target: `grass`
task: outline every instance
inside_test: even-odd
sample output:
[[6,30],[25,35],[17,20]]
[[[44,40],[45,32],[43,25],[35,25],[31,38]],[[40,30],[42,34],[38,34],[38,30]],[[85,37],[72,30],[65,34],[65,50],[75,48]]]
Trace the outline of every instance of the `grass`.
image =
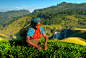
[[86,32],[86,29],[82,28],[76,28],[75,26],[74,30],[83,30],[84,31],[85,30]]
[[83,45],[85,45],[86,47],[86,40],[83,39],[78,37],[68,37],[70,38],[66,38],[62,40],[59,40],[59,41],[72,43]]
[[0,37],[0,41],[3,40],[4,40],[4,39]]

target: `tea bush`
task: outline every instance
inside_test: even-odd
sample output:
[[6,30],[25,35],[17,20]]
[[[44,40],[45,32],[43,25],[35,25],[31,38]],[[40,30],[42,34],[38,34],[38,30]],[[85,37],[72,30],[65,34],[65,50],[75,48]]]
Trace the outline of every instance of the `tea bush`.
[[27,46],[28,45],[22,44],[21,40],[16,40],[10,41],[4,40],[6,41],[0,41],[0,58],[77,58],[75,57],[80,58],[81,57],[82,58],[86,58],[86,46],[78,45],[79,44],[69,43],[61,42],[57,40],[58,41],[51,40],[53,41],[48,41],[47,46],[48,47],[47,50],[44,51],[43,46],[44,48],[44,40],[39,41],[41,42],[41,45],[42,49],[38,51],[36,48],[29,47]]

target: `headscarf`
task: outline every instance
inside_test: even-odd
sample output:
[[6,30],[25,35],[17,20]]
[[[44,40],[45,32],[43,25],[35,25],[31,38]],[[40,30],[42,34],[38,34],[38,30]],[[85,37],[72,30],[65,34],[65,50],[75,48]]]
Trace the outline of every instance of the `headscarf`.
[[36,22],[41,22],[41,19],[37,17],[37,18],[32,19],[31,22],[38,23]]

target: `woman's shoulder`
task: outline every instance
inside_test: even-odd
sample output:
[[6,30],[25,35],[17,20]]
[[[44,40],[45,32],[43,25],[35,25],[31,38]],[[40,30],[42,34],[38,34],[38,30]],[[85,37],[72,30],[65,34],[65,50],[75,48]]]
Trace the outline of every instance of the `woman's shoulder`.
[[27,30],[34,30],[34,28],[32,27],[28,27]]
[[32,27],[28,27],[27,30],[27,32],[34,32],[34,28]]
[[40,25],[40,29],[44,29],[41,27]]
[[45,31],[44,30],[40,25],[40,32],[41,34]]

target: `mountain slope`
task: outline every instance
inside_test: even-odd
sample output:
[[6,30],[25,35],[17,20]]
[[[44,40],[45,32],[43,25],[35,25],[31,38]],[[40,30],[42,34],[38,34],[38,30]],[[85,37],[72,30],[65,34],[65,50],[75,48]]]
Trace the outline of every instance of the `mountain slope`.
[[79,10],[77,9],[81,10],[84,9],[82,10],[86,9],[86,3],[78,4],[76,4],[63,2],[61,4],[57,4],[57,6],[52,6],[47,8],[39,9],[36,10],[32,13],[35,14],[41,13],[45,13],[48,12],[46,13],[50,12],[51,13],[56,12],[60,12],[68,10]]
[[[24,16],[22,17],[8,25],[2,30],[0,30],[0,33],[7,35],[8,37],[12,37],[11,40],[15,34],[15,36],[19,36],[19,32],[22,28],[23,30],[26,25],[28,26],[30,23],[31,17],[27,16]],[[17,34],[18,32],[18,35]],[[17,39],[18,39],[18,38],[17,37]]]
[[[85,20],[81,18],[75,18],[75,15],[72,15],[70,16],[70,15],[67,15],[65,14],[63,15],[63,14],[58,14],[52,17],[52,18],[50,18],[50,20],[45,17],[49,16],[49,15],[46,15],[44,14],[45,16],[41,18],[42,22],[43,25],[46,25],[42,28],[47,29],[48,28],[48,26],[50,26],[50,28],[49,28],[50,30],[54,30],[54,28],[59,29],[59,27],[73,26],[72,27],[80,26],[81,25],[83,27],[83,26],[86,26],[86,25],[82,25],[78,23],[78,19]],[[30,21],[32,18],[32,17],[27,15],[25,16],[20,17],[16,20],[10,23],[11,23],[6,26],[1,30],[0,31],[2,34],[6,34],[6,35],[14,35],[17,36],[16,33],[19,33],[20,30],[25,27],[26,28],[30,24]],[[78,33],[75,32],[79,32],[75,30],[74,32],[72,31],[74,34],[71,33],[72,35],[69,36],[74,36],[77,35]],[[81,33],[81,35],[84,35],[82,37],[86,38],[84,33]],[[49,34],[47,31],[49,30],[47,30],[45,32],[47,32],[47,34]],[[86,17],[86,15],[84,17]],[[51,29],[51,27],[53,28]],[[75,22],[77,22],[75,23]],[[52,23],[54,23],[52,24]],[[58,27],[58,26],[60,26]],[[80,35],[80,33],[79,34]],[[76,34],[74,35],[74,34]],[[33,15],[34,16],[34,15]],[[82,16],[82,15],[81,15]],[[62,16],[62,17],[61,17]],[[84,21],[85,22],[85,21]],[[51,23],[51,24],[50,23]],[[50,24],[50,25],[49,25]],[[47,26],[48,25],[48,26]],[[54,26],[55,25],[55,26]],[[47,27],[46,26],[47,26]],[[70,32],[69,32],[70,33]],[[52,33],[53,34],[53,33]]]
[[[61,27],[63,28],[68,27],[80,27],[84,28],[82,27],[86,28],[86,22],[85,24],[86,20],[86,8],[84,11],[84,15],[82,11],[84,10],[68,10],[70,11],[66,10],[68,11],[52,12],[54,13],[50,12],[44,13],[40,13],[35,15],[34,13],[33,15],[34,12],[28,15],[22,16],[20,17],[16,17],[12,18],[6,22],[6,24],[4,28],[0,30],[0,32],[3,34],[7,34],[5,35],[9,36],[13,38],[13,36],[16,36],[15,39],[17,36],[17,40],[19,38],[20,40],[20,37],[18,37],[19,35],[20,30],[25,28],[29,26],[30,22],[31,19],[36,17],[40,17],[42,22],[41,21],[42,26],[45,25],[43,28],[46,30],[45,32],[46,32],[48,36],[51,36],[53,33],[54,32]],[[82,33],[83,31],[78,30],[80,31],[77,30],[77,32],[75,29],[74,33],[73,30],[69,30],[72,32],[70,35],[70,31],[68,35],[70,36],[74,36],[78,35],[76,36],[81,38],[82,36],[85,40],[86,37],[85,36],[86,31],[85,33]],[[47,28],[51,30],[47,30],[46,31]],[[81,37],[79,36],[82,35]],[[83,3],[82,5],[84,5]],[[49,31],[49,33],[47,32]],[[80,33],[78,33],[79,31]],[[52,30],[52,33],[51,31]]]
[[29,10],[20,10],[18,11],[12,11],[4,12],[0,12],[0,27],[3,27],[3,23],[9,19],[13,17],[16,17],[25,15],[30,14]]
[[[47,8],[35,10],[34,12],[26,16],[30,16],[34,18],[35,17],[40,17],[42,20],[42,24],[49,25],[56,24],[60,24],[64,26],[72,26],[81,27],[85,27],[86,23],[85,24],[86,20],[86,11],[85,6],[86,8],[86,3],[79,4],[75,4],[63,2],[62,3],[56,6],[52,6]],[[12,22],[19,19],[21,17],[16,17],[18,18],[15,17],[13,18],[12,18],[4,23],[3,24],[4,28],[6,25],[12,24],[10,23]]]

